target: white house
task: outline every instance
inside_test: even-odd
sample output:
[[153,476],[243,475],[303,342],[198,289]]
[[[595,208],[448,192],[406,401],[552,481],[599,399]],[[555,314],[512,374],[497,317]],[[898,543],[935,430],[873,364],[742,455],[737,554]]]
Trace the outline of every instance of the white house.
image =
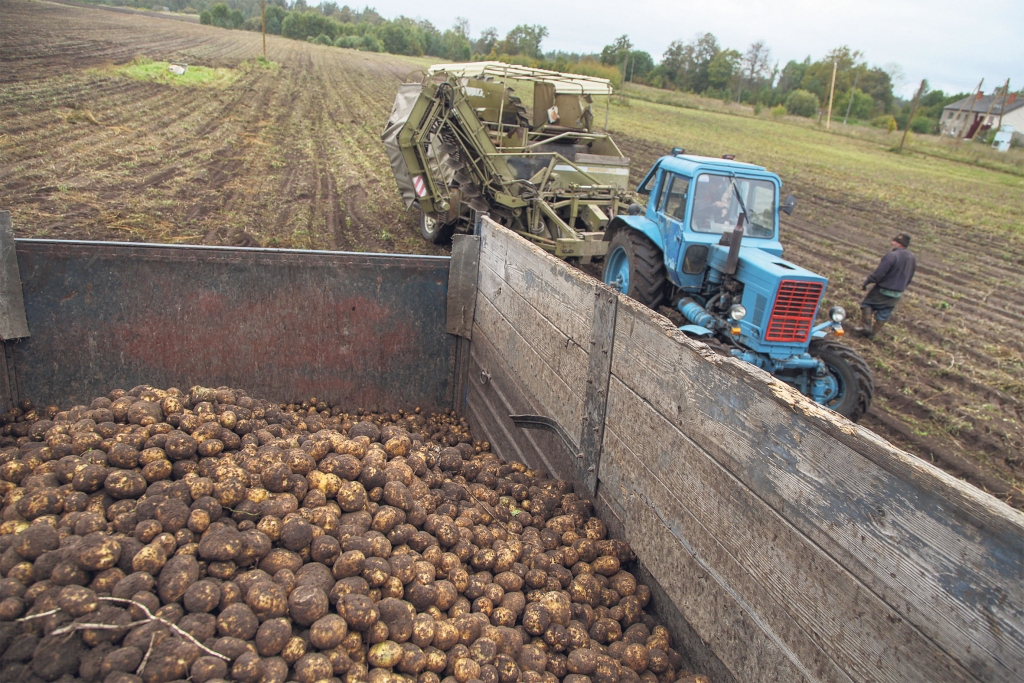
[[[1020,97],[1015,93],[1009,93],[1005,98],[998,95],[983,96],[975,100],[972,108],[971,103],[972,95],[944,107],[940,122],[940,131],[945,135],[959,136],[965,125],[969,127],[963,136],[968,137],[979,129],[982,133],[986,132],[993,126],[1004,124],[1012,125],[1019,131],[1024,129],[1024,97]],[[991,111],[985,121],[981,121],[989,110],[991,105]]]

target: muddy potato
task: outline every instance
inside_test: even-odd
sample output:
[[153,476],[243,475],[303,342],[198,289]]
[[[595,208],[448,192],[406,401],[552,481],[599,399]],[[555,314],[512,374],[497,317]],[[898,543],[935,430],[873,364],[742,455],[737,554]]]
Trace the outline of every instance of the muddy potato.
[[291,617],[296,623],[305,626],[309,626],[319,619],[326,615],[329,608],[329,602],[326,593],[318,586],[304,585],[293,589],[288,597],[288,610]]
[[98,610],[100,604],[94,591],[88,588],[72,585],[62,588],[57,599],[58,607],[73,618],[77,618]]
[[405,652],[400,644],[391,640],[385,640],[370,647],[367,657],[367,662],[370,666],[382,668],[391,668],[397,666],[401,661]]
[[292,636],[292,629],[291,624],[286,618],[272,618],[265,621],[259,626],[255,638],[256,651],[263,657],[271,657],[280,654],[288,643]]
[[321,653],[307,653],[294,664],[295,678],[298,683],[313,683],[330,678],[333,674],[333,667],[327,656]]
[[219,635],[248,640],[252,639],[255,635],[259,626],[259,621],[251,609],[245,603],[233,603],[220,612],[217,618],[217,630]]
[[192,665],[189,671],[190,679],[194,683],[205,683],[214,679],[222,679],[226,677],[228,670],[227,663],[223,660],[213,656],[207,655],[198,658]]
[[316,621],[310,626],[309,633],[310,642],[316,649],[327,650],[340,646],[348,633],[348,628],[346,622],[339,615],[329,614]]
[[649,653],[646,647],[637,643],[631,643],[626,645],[620,660],[623,664],[638,674],[647,669],[649,664]]
[[146,490],[148,483],[145,477],[138,472],[116,469],[110,472],[104,481],[104,491],[114,499],[134,499],[140,497]]
[[313,539],[312,525],[307,521],[300,517],[294,517],[283,521],[280,537],[280,543],[289,550],[297,552],[309,546]]
[[145,572],[149,574],[158,574],[164,566],[167,560],[166,552],[162,546],[158,544],[150,544],[145,546],[133,556],[131,568],[135,572]]
[[57,549],[60,544],[60,538],[56,529],[48,524],[35,524],[18,533],[15,537],[14,550],[23,558],[30,561],[34,561],[45,552]]
[[289,609],[288,596],[284,588],[273,581],[264,579],[251,586],[245,596],[245,603],[252,611],[260,621],[282,617],[288,614]]
[[[336,501],[343,512],[353,512],[364,509],[368,503],[366,488],[359,481],[341,481],[339,478],[339,485],[336,491]],[[338,479],[335,475],[324,475],[331,476]]]

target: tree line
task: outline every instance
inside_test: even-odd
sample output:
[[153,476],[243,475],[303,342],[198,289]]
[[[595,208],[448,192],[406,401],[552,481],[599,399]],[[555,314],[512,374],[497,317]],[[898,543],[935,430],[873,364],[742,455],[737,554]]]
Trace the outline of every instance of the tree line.
[[[927,90],[912,121],[907,121],[910,106],[894,95],[894,79],[901,78],[898,67],[870,66],[862,53],[842,45],[818,59],[791,60],[782,67],[764,41],[756,41],[742,51],[722,46],[712,33],[701,33],[688,40],[672,40],[657,63],[650,53],[635,48],[627,34],[619,37],[596,54],[544,52],[541,46],[550,33],[543,24],[519,24],[502,36],[494,27],[487,27],[472,39],[468,20],[458,17],[452,27],[441,31],[430,22],[403,17],[388,20],[367,5],[361,11],[332,1],[309,7],[306,0],[266,0],[266,32],[343,48],[417,56],[427,55],[450,61],[487,59],[609,78],[617,88],[625,82],[690,93],[770,109],[773,115],[819,116],[827,105],[834,65],[836,70],[832,116],[836,119],[864,121],[891,129],[911,127],[915,132],[936,132],[943,107],[967,95]],[[172,10],[199,13],[201,23],[232,29],[262,31],[261,0],[154,0],[102,0],[94,2],[144,7],[165,6]]]

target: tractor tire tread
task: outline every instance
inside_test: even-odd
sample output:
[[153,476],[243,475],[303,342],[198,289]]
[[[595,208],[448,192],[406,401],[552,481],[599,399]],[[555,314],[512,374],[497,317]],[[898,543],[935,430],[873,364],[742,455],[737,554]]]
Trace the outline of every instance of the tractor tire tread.
[[857,379],[858,402],[853,412],[848,417],[856,423],[870,408],[874,395],[874,389],[873,376],[865,360],[852,348],[844,344],[830,340],[813,340],[809,349],[811,355],[817,357],[824,351],[833,353],[848,363]]
[[632,279],[636,283],[634,291],[629,295],[644,305],[655,310],[663,298],[667,277],[661,251],[645,236],[634,230],[625,230],[624,234],[633,254],[637,258]]

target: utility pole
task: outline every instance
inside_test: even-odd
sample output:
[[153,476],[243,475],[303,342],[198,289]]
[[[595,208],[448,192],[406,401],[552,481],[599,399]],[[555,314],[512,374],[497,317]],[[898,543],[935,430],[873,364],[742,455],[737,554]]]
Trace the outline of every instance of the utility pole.
[[[966,99],[957,111],[953,118],[948,121],[946,125],[942,129],[940,135],[945,134],[946,130],[947,130],[959,120],[959,117],[967,103]],[[978,89],[980,89],[982,83],[984,79],[979,83]],[[973,92],[971,96],[973,98],[977,91],[977,88],[974,94]]]
[[1004,85],[1003,99],[1000,110],[999,119],[999,128],[1001,129],[1003,114],[1007,103],[1009,79],[1008,78],[1005,87]]
[[261,14],[262,28],[263,50],[263,55],[265,61],[266,59],[266,33],[265,10],[265,0],[261,0]]
[[972,95],[970,108],[965,119],[963,128],[959,132],[957,139],[957,145],[960,141],[965,135],[970,126],[970,121],[974,111],[975,104],[980,94],[981,96],[984,79],[983,77],[979,84],[977,91]]
[[830,129],[830,122],[832,110],[835,84],[838,62],[838,60],[834,61],[834,65],[831,83],[829,99],[828,112],[826,124],[826,130]]
[[860,71],[858,70],[855,74],[855,79],[852,87],[849,93],[849,97],[848,106],[844,119],[843,123],[844,127],[847,123],[848,118],[851,112],[854,94],[853,92],[856,88],[859,77]]
[[901,153],[910,127],[910,124],[921,100],[926,83],[926,79],[922,79],[921,84],[913,102],[911,111],[907,121],[899,147],[898,152]]
[[[971,141],[975,138],[977,134],[985,124],[998,98],[1001,93],[1001,89],[997,89],[993,94],[992,99],[986,112],[982,118],[974,134],[970,135],[967,139]],[[1008,84],[1009,78],[1007,80],[1006,86]]]

